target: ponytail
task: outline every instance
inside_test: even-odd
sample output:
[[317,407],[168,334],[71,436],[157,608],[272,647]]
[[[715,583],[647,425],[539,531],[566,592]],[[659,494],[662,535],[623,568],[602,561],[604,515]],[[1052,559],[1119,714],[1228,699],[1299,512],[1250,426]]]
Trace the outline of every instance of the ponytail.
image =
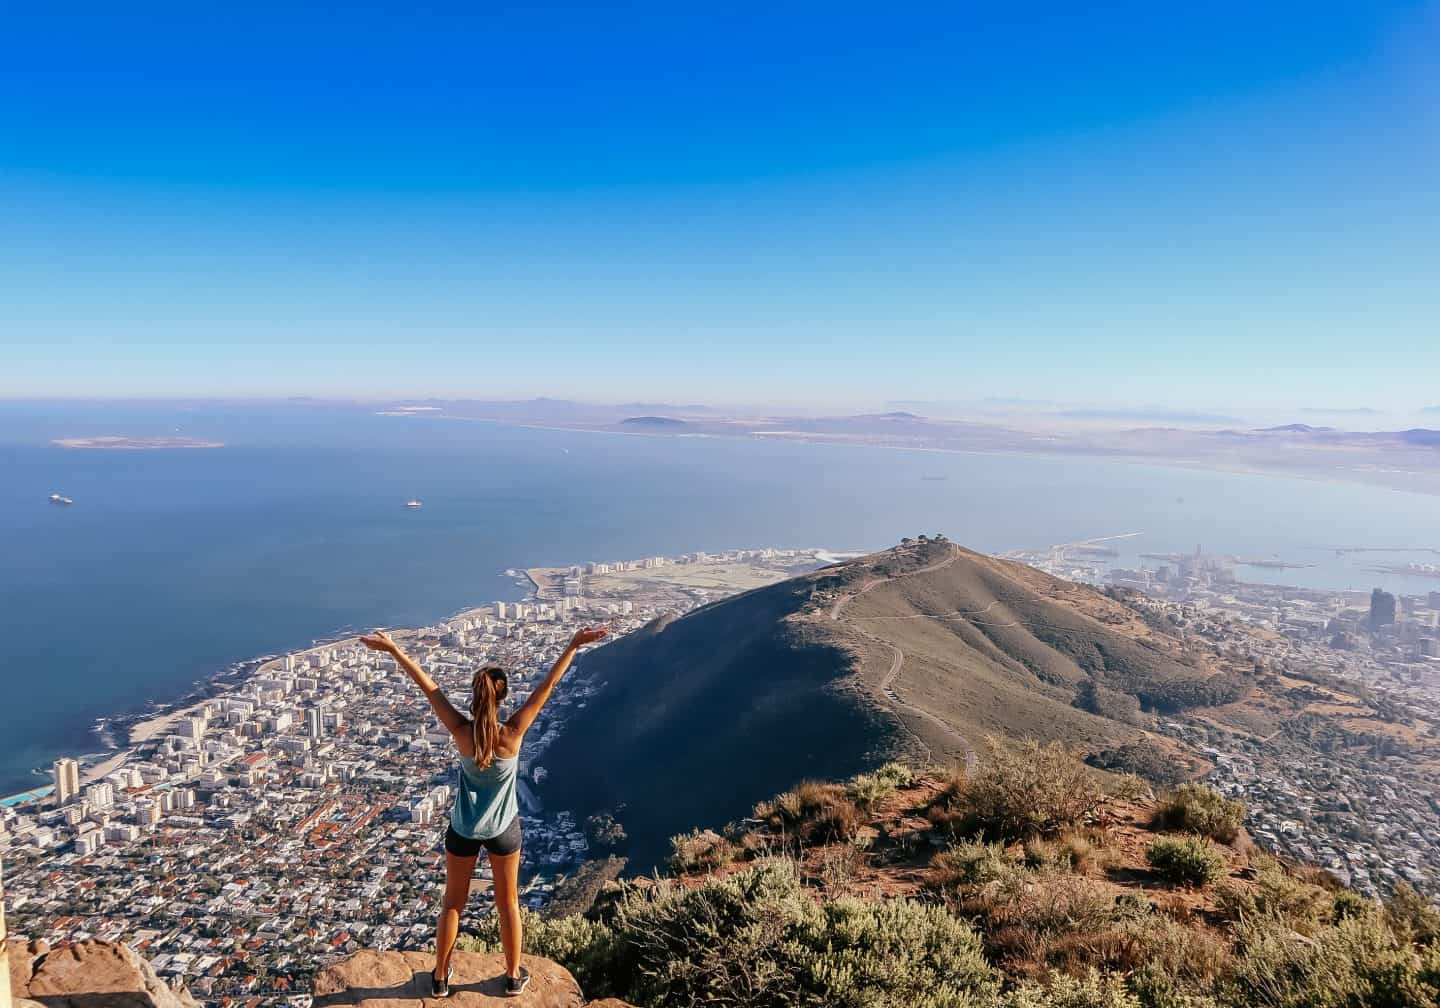
[[472,685],[471,715],[474,749],[474,761],[481,770],[488,767],[495,757],[499,740],[499,727],[498,715],[499,707],[508,694],[508,684],[504,671],[498,667],[490,666],[476,671]]

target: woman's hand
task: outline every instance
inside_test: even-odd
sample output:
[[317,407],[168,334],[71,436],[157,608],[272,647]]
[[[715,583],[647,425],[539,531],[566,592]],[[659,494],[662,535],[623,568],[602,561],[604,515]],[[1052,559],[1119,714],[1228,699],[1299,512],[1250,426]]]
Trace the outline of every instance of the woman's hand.
[[387,653],[393,655],[398,651],[398,646],[385,632],[377,630],[373,634],[361,636],[360,641],[364,646],[372,650]]
[[604,639],[609,633],[608,628],[583,628],[576,633],[570,643],[570,648],[575,651],[584,646]]

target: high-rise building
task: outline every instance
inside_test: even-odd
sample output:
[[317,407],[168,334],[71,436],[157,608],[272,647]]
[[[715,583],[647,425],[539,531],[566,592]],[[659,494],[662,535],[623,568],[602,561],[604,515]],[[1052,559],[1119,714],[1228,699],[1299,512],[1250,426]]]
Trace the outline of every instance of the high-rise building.
[[52,777],[55,788],[54,792],[57,806],[64,806],[77,798],[80,791],[79,769],[77,761],[70,758],[62,758],[55,761],[52,768]]
[[319,740],[323,734],[322,714],[320,708],[316,707],[311,707],[306,712],[306,724],[308,736],[313,740]]
[[1383,626],[1395,623],[1396,619],[1396,599],[1394,595],[1376,587],[1372,592],[1370,606],[1369,623],[1371,630],[1376,630]]
[[87,787],[84,793],[85,799],[92,809],[99,810],[110,809],[114,804],[114,786],[108,782],[98,782]]

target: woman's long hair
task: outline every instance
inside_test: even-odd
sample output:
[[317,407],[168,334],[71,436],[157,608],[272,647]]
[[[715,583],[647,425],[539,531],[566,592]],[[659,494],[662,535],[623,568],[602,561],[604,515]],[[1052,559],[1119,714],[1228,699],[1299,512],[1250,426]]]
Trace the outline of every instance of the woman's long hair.
[[471,714],[474,748],[474,761],[481,770],[488,767],[494,759],[499,742],[500,728],[498,717],[499,707],[508,694],[508,683],[504,670],[497,666],[489,666],[476,671],[472,684]]

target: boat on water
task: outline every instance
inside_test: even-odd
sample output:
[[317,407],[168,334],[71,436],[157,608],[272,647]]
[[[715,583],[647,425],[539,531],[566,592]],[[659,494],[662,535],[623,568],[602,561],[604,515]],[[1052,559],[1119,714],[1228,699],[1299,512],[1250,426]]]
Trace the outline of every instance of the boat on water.
[[62,495],[58,493],[52,493],[48,499],[51,504],[66,506],[73,504],[73,499]]
[[405,505],[408,509],[419,509],[423,507],[423,503],[417,499],[408,500]]

